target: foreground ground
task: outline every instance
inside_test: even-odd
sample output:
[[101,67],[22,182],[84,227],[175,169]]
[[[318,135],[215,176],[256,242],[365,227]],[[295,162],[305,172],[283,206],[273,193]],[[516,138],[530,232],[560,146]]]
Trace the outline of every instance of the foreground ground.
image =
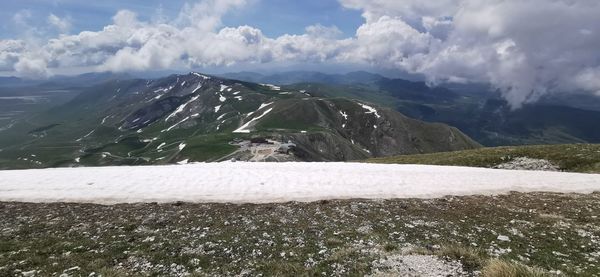
[[413,276],[443,272],[445,276],[473,275],[482,270],[484,275],[491,276],[490,259],[494,257],[544,269],[548,274],[560,273],[572,276],[600,276],[600,194],[513,193],[509,195],[448,197],[433,200],[411,199],[368,201],[358,200],[271,204],[124,204],[108,206],[88,204],[55,204],[0,203],[0,276],[94,276],[151,275],[155,276],[256,275],[338,275],[391,274]]

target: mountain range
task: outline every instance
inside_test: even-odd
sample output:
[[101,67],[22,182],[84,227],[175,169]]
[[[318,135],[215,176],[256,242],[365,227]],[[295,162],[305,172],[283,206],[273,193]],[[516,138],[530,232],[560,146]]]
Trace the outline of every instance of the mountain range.
[[502,97],[500,92],[484,84],[463,84],[453,83],[430,86],[424,82],[390,78],[367,72],[355,72],[344,74],[326,74],[315,72],[296,71],[265,75],[250,72],[232,73],[224,75],[231,78],[259,82],[267,82],[277,84],[292,84],[293,88],[311,90],[317,95],[343,97],[349,97],[371,102],[394,109],[410,117],[429,122],[442,122],[456,127],[483,145],[490,146],[534,144],[578,143],[600,143],[600,97],[570,93],[558,94],[546,96],[534,103],[528,103],[517,109],[512,109]]
[[200,161],[217,161],[229,156],[239,148],[233,142],[263,138],[271,141],[292,142],[296,145],[292,160],[311,161],[341,161],[402,154],[428,153],[476,148],[481,146],[457,129],[441,123],[428,123],[410,118],[393,109],[349,97],[315,95],[306,90],[293,87],[254,83],[193,73],[156,79],[112,79],[85,88],[73,98],[48,110],[18,120],[2,131],[0,168],[22,168],[56,166],[135,164],[153,164]]
[[232,73],[215,76],[196,73],[182,74],[153,79],[137,78],[127,74],[99,73],[68,77],[64,76],[42,81],[30,81],[13,78],[0,78],[0,168],[21,168],[55,166],[170,163],[186,161],[216,161],[228,158],[249,159],[248,153],[259,153],[260,149],[249,149],[247,153],[239,153],[241,146],[233,142],[264,138],[282,143],[292,141],[298,146],[289,160],[316,161],[343,161],[403,154],[427,153],[475,148],[481,146],[600,142],[600,128],[595,127],[600,119],[600,100],[590,96],[585,102],[574,96],[549,97],[514,110],[502,98],[500,93],[483,84],[447,84],[431,86],[423,82],[389,78],[366,72],[341,74],[298,71],[266,75],[250,72]]

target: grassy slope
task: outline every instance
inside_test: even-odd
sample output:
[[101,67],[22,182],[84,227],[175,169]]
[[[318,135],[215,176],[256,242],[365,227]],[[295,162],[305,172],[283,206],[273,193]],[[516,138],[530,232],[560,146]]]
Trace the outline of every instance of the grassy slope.
[[518,157],[525,157],[541,159],[545,159],[559,166],[564,171],[592,173],[600,173],[600,144],[566,144],[564,145],[550,145],[528,146],[484,148],[472,150],[428,154],[399,156],[369,159],[365,162],[374,163],[417,164],[447,165],[460,166],[487,167],[492,167],[509,161]]

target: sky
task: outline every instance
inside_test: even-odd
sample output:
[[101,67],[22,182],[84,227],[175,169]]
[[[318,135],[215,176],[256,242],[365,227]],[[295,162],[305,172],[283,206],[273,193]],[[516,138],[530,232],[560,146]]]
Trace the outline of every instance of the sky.
[[422,75],[429,83],[460,82],[489,83],[501,91],[508,102],[515,107],[534,101],[547,94],[560,93],[586,93],[600,95],[600,1],[594,0],[261,0],[115,0],[93,1],[65,0],[0,0],[2,7],[0,14],[0,75],[13,75],[26,78],[47,78],[53,75],[108,71],[119,72],[140,72],[162,70],[228,71],[257,70],[323,69],[340,70],[371,69]]
[[[15,23],[13,18],[16,13],[23,12],[30,13],[29,24],[41,26],[48,24],[47,17],[51,14],[68,20],[70,24],[69,33],[77,33],[88,30],[99,30],[112,22],[112,17],[120,10],[130,10],[136,12],[141,20],[153,20],[161,17],[170,18],[176,17],[185,3],[193,3],[193,1],[177,0],[131,0],[127,1],[119,0],[88,1],[74,0],[21,0],[17,1],[1,0],[3,8],[0,12],[1,31],[0,38],[9,38],[18,37],[21,31]],[[315,0],[305,1],[275,0],[273,1],[250,1],[241,9],[233,11],[222,19],[224,26],[251,25],[262,30],[265,35],[272,37],[287,34],[303,34],[306,26],[320,24],[328,26],[335,25],[348,36],[352,36],[357,28],[362,24],[361,11],[342,7],[336,0]]]

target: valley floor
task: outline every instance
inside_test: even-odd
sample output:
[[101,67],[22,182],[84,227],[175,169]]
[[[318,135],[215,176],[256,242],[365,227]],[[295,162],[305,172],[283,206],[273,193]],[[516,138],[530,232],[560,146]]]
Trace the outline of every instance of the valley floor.
[[492,276],[503,260],[543,269],[550,276],[560,273],[570,276],[596,276],[600,274],[600,194],[511,193],[499,196],[452,196],[435,199],[356,200],[323,201],[310,203],[238,204],[145,203],[111,205],[51,203],[47,204],[0,202],[0,276],[7,276],[227,276],[318,275],[339,276],[372,274],[376,276],[472,276],[482,272],[483,276]]
[[201,202],[266,203],[296,201],[314,201],[330,199],[357,199],[432,198],[450,195],[499,194],[511,192],[535,192],[590,193],[600,190],[600,175],[558,172],[525,171],[443,166],[351,163],[260,163],[227,162],[223,163],[202,163],[182,165],[154,166],[136,166],[73,168],[59,168],[36,170],[16,170],[0,171],[0,201],[41,202],[72,202],[105,204],[147,202]]

